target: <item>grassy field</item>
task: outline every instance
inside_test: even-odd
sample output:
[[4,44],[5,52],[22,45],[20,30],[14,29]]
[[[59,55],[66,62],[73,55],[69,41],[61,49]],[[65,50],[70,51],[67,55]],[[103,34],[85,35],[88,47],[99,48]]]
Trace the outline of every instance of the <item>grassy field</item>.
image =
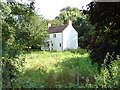
[[39,87],[37,88],[50,87],[79,87],[89,82],[92,83],[94,83],[94,74],[95,76],[98,72],[97,71],[97,64],[91,64],[91,59],[90,61],[89,55],[86,51],[81,49],[79,52],[75,51],[55,52],[39,51],[32,51],[29,53],[25,54],[25,68],[24,66],[22,73],[23,71],[21,78],[19,78],[20,83],[18,84],[21,86],[27,88],[34,88]]

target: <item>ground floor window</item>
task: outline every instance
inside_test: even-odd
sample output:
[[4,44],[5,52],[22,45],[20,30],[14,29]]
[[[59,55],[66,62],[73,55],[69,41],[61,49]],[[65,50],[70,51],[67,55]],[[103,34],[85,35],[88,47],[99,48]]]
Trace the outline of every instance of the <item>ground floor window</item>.
[[52,49],[53,51],[53,48]]
[[59,43],[60,48],[61,47],[61,43]]
[[50,45],[53,46],[53,43]]

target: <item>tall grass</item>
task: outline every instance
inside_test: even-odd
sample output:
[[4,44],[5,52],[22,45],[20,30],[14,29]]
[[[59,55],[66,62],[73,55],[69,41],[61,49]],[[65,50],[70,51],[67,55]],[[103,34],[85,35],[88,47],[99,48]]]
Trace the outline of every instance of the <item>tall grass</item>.
[[90,59],[89,57],[89,53],[88,53],[84,50],[80,49],[79,52],[71,51],[59,52],[37,51],[33,51],[29,53],[25,54],[25,66],[23,69],[23,73],[21,77],[19,79],[20,83],[19,84],[20,87],[31,88],[41,87],[39,88],[47,87],[80,87],[80,85],[82,85],[86,84],[86,80],[91,83],[94,84],[95,81],[94,76],[95,75],[98,73],[97,68],[97,64],[92,64]]

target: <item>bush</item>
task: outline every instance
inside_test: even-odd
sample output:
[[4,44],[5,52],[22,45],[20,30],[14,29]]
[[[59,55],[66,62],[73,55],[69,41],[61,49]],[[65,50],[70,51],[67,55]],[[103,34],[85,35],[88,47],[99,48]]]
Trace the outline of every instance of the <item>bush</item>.
[[109,55],[107,55],[104,61],[104,65],[103,63],[101,69],[100,75],[99,73],[96,77],[95,76],[96,82],[97,87],[108,88],[120,88],[119,84],[120,82],[120,74],[119,76],[120,70],[120,59],[118,56],[117,60],[111,61],[112,62],[108,65],[106,65],[106,62]]
[[76,49],[68,49],[64,51],[68,51],[75,54],[76,53],[82,54],[87,53],[87,50],[83,49],[79,47]]

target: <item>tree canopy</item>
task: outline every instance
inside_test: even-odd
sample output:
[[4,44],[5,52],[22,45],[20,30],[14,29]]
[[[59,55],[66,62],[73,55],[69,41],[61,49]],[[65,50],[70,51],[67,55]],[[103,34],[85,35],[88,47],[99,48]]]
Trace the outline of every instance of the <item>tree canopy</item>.
[[31,47],[39,47],[43,44],[44,40],[47,36],[47,26],[46,22],[44,22],[43,18],[36,13],[34,9],[33,2],[29,3],[31,4],[26,5],[14,2],[7,3],[1,2],[0,3],[1,14],[2,24],[2,57],[3,75],[3,87],[12,87],[13,85],[13,84],[17,82],[17,79],[15,78],[19,77],[20,73],[19,72],[21,66],[23,66],[24,58],[20,59],[20,56],[19,56],[23,51],[24,49],[28,49],[27,50]]
[[66,7],[60,10],[60,12],[59,16],[56,16],[56,19],[60,19],[64,21],[64,23],[68,22],[68,20],[73,20],[71,21],[77,20],[77,18],[81,16],[81,13],[79,9],[78,8],[74,8],[67,6],[69,7]]
[[[111,56],[112,55],[115,60],[116,55],[120,55],[120,46],[119,48],[120,44],[120,14],[119,10],[120,8],[120,3],[114,3],[106,2],[108,3],[104,2],[90,2],[92,3],[88,4],[88,8],[90,8],[86,11],[84,11],[84,13],[89,15],[90,17],[90,21],[91,23],[95,28],[93,32],[94,32],[94,35],[91,35],[90,41],[89,44],[89,48],[91,51],[91,55],[92,59],[100,63],[103,63],[103,61],[108,51],[109,52]],[[110,60],[112,59],[108,59]],[[109,62],[111,61],[107,61]]]

